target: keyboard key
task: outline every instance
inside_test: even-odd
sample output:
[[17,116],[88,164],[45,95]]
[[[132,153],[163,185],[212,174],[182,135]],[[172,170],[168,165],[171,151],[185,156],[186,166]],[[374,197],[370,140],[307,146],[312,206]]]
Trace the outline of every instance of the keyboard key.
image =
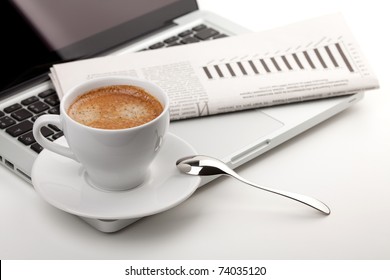
[[31,131],[29,132],[25,134],[24,134],[17,139],[25,145],[30,145],[36,142],[35,138],[34,137],[32,132]]
[[188,44],[193,43],[200,42],[200,40],[194,37],[189,36],[184,38],[180,41],[184,44]]
[[219,34],[215,36],[214,35],[213,39],[218,39],[228,37],[226,34]]
[[23,107],[19,104],[17,103],[15,104],[14,104],[5,108],[4,107],[4,112],[6,113],[10,113]]
[[43,147],[37,143],[34,144],[29,147],[36,152],[39,153],[43,150]]
[[205,40],[210,38],[219,34],[219,32],[214,29],[210,28],[205,28],[207,29],[204,29],[195,34],[195,38],[196,37],[201,40]]
[[15,125],[8,128],[7,128],[6,132],[11,135],[11,136],[16,137],[29,131],[32,130],[33,124],[33,123],[28,120],[27,120]]
[[161,48],[165,46],[165,44],[161,42],[159,42],[157,43],[150,46],[149,45],[149,49],[156,49]]
[[46,90],[38,94],[39,97],[41,98],[45,98],[55,93],[56,92],[52,89],[47,89],[49,90]]
[[57,107],[54,107],[49,110],[48,111],[49,114],[55,114],[59,115],[60,113],[60,111],[59,106],[55,106]]
[[37,114],[42,112],[50,108],[49,107],[47,104],[46,104],[40,101],[39,101],[35,103],[32,103],[34,104],[28,106],[28,109],[34,113],[36,113]]
[[22,102],[21,100],[21,104],[25,105],[26,106],[31,104],[39,100],[36,96],[32,96],[28,98],[23,100]]
[[16,121],[13,119],[7,116],[0,118],[0,129],[4,129],[12,125],[16,124]]
[[45,115],[45,113],[41,113],[37,115],[36,115],[33,117],[31,119],[32,122],[35,122],[37,118],[38,118],[43,115]]
[[204,24],[199,24],[201,25],[196,26],[193,28],[192,29],[192,30],[197,31],[199,31],[208,27]]
[[33,116],[33,114],[27,110],[25,109],[21,109],[17,111],[12,113],[11,116],[16,119],[16,120],[21,121]]
[[178,34],[178,36],[183,37],[185,37],[190,35],[194,32],[191,30],[187,30],[185,31],[184,31]]
[[56,106],[60,104],[60,101],[57,95],[55,94],[54,94],[44,99],[44,103],[45,102],[50,105],[52,106]]
[[59,132],[53,135],[52,138],[54,140],[58,139],[59,138],[64,135],[62,131],[60,132]]
[[55,131],[57,132],[61,131],[58,127],[52,124],[49,124],[48,127],[49,127]]
[[173,37],[170,37],[162,42],[165,42],[163,43],[170,44],[178,40],[180,38],[176,36],[171,36]]
[[54,134],[54,132],[50,129],[49,128],[44,126],[44,127],[41,128],[41,132],[44,137],[48,137]]
[[179,42],[175,42],[167,46],[168,47],[176,46],[183,45],[183,44]]
[[3,117],[5,115],[4,112],[0,111],[0,117]]

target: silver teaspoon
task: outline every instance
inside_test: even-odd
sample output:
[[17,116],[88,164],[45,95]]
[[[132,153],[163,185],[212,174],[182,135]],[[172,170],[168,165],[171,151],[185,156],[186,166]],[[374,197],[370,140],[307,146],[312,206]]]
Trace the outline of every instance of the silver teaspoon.
[[258,185],[251,182],[243,178],[230,168],[224,163],[217,159],[211,157],[200,155],[196,155],[179,159],[176,163],[177,167],[181,172],[186,174],[198,176],[202,176],[223,175],[230,176],[244,183],[257,188],[276,194],[289,198],[304,204],[313,208],[319,211],[324,214],[329,215],[331,211],[330,211],[329,207],[322,202],[314,198],[303,195],[274,189]]

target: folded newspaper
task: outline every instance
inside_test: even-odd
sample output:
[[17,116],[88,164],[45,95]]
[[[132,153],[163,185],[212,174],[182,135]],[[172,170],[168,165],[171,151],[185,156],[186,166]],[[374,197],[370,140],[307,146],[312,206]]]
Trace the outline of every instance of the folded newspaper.
[[60,98],[72,87],[84,81],[95,78],[113,75],[132,76],[149,80],[157,84],[169,94],[171,106],[171,120],[183,119],[300,101],[350,94],[358,91],[378,88],[379,84],[341,15],[336,14],[322,17],[263,32],[245,34],[212,41],[169,48],[90,59],[54,65],[51,70],[51,77]]

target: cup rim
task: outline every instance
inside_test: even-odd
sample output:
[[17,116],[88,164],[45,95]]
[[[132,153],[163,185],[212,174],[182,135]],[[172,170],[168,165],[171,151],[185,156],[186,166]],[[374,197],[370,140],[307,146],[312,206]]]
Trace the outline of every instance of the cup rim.
[[[90,80],[82,82],[76,85],[69,90],[64,95],[61,101],[60,108],[60,114],[74,124],[81,126],[92,131],[108,133],[113,133],[124,132],[132,130],[142,129],[144,127],[152,124],[160,119],[167,114],[169,114],[169,108],[170,102],[168,94],[164,91],[156,84],[150,81],[144,79],[129,77],[110,76],[104,77],[94,78]],[[127,82],[122,84],[113,82],[111,85],[118,85],[131,84],[132,81],[136,83],[146,83],[151,85],[160,92],[166,98],[165,103],[163,111],[157,117],[152,120],[140,125],[132,127],[127,128],[113,129],[108,129],[91,127],[76,121],[69,116],[65,107],[65,101],[70,95],[69,93],[75,92],[79,87],[87,85],[87,84],[96,83],[100,81],[111,81],[109,80],[122,81]],[[164,103],[152,93],[148,91],[147,92],[157,99],[160,103]],[[110,84],[98,86],[90,89],[95,89],[106,86],[109,86]],[[146,91],[141,85],[135,84],[135,86],[139,87]],[[85,93],[85,92],[78,95],[79,96]]]

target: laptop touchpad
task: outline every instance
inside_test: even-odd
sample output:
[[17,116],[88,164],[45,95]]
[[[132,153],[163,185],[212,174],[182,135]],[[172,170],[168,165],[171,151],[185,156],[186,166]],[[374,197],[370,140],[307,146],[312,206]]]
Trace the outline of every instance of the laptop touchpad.
[[265,114],[260,110],[251,110],[241,112],[225,114],[171,122],[170,131],[188,142],[201,154],[213,156],[218,158],[222,158],[229,155],[250,144],[283,126],[283,123],[272,118]]

